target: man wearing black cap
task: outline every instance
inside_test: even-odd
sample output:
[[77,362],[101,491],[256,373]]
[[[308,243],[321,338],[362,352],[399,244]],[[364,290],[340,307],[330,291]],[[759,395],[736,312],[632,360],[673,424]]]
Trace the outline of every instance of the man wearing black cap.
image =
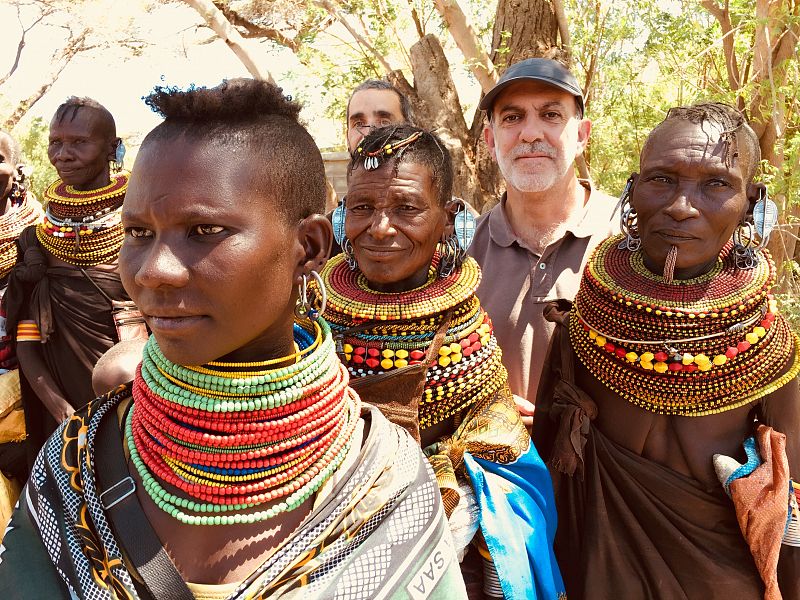
[[548,344],[554,325],[543,318],[543,309],[547,303],[560,298],[573,299],[588,255],[595,246],[612,232],[612,215],[616,200],[592,188],[590,182],[577,179],[573,161],[585,151],[591,130],[591,122],[585,118],[582,91],[575,77],[555,60],[532,58],[515,63],[506,70],[496,85],[482,100],[479,108],[486,111],[485,141],[505,180],[507,190],[497,205],[480,219],[470,252],[482,266],[484,275],[478,294],[493,320],[496,336],[504,352],[504,362],[509,372],[509,382],[522,415],[530,417]]

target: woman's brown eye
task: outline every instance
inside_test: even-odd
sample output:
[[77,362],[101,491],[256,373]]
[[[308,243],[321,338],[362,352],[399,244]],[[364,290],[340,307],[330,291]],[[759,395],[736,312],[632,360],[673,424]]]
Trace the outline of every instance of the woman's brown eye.
[[219,233],[225,229],[221,226],[213,225],[198,225],[195,229],[196,233],[203,235],[211,235]]

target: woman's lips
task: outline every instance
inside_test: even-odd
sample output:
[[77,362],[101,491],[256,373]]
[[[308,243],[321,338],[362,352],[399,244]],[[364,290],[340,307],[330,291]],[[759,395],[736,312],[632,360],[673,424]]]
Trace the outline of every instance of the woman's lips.
[[152,330],[156,331],[173,332],[180,332],[195,327],[201,323],[206,317],[205,315],[193,315],[163,316],[147,315],[146,320]]

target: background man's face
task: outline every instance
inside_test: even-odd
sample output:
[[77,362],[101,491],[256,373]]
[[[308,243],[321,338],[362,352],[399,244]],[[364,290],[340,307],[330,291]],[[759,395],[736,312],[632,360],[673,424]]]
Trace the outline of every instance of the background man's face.
[[347,139],[348,151],[352,153],[360,141],[371,129],[405,121],[402,114],[400,99],[395,91],[382,89],[365,89],[354,93],[350,100],[348,108],[347,131]]

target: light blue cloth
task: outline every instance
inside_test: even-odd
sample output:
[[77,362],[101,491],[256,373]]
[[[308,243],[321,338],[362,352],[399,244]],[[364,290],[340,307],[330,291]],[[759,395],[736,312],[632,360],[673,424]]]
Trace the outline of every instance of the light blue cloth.
[[[566,597],[564,585],[553,550],[557,521],[551,478],[532,442],[523,455],[512,463],[502,464],[475,458],[465,452],[464,463],[472,483],[480,511],[480,527],[493,560],[506,600],[555,600]],[[492,473],[502,478],[502,483],[486,475]]]

